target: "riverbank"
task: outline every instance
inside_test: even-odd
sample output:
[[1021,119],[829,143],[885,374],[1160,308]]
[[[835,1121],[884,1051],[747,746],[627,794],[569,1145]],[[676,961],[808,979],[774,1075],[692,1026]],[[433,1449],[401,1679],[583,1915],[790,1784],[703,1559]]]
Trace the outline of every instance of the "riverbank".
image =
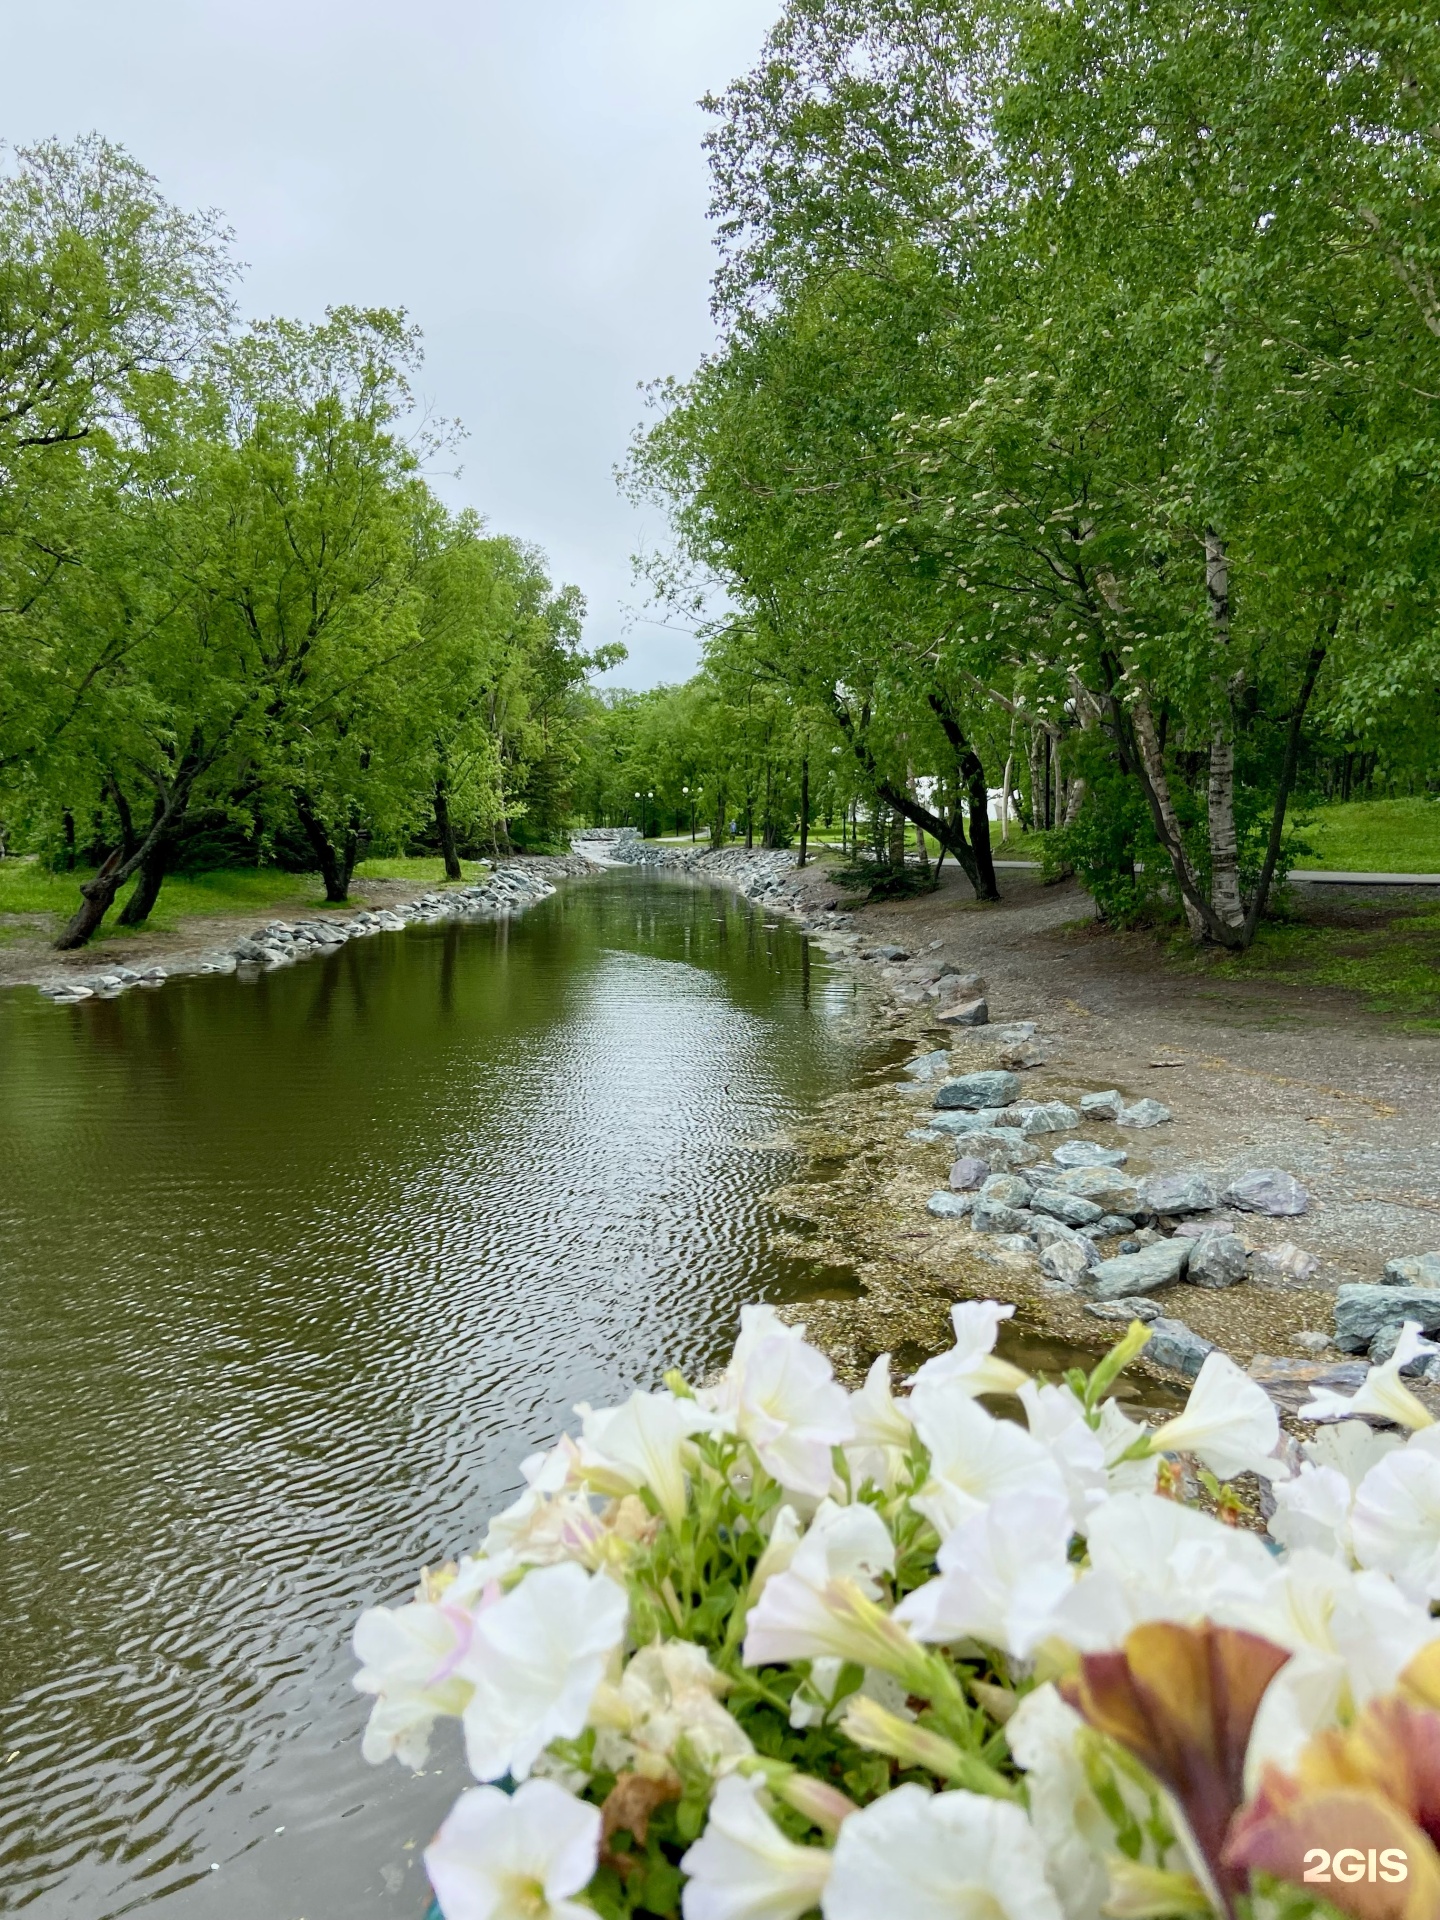
[[74,953],[55,952],[48,925],[28,924],[41,916],[10,916],[9,936],[0,947],[0,987],[33,986],[60,1004],[163,985],[168,978],[199,974],[236,974],[243,979],[343,945],[349,940],[452,918],[481,918],[516,912],[553,892],[556,881],[595,870],[581,855],[531,856],[501,862],[474,882],[425,885],[406,879],[358,878],[345,905],[322,907],[302,891],[302,876],[296,876],[295,900],[275,900],[269,918],[258,922],[254,914],[185,916],[173,927],[107,936]]
[[[797,871],[793,854],[692,853],[645,843],[643,863],[725,877],[772,911],[792,917],[856,977],[863,1018],[894,1053],[869,1086],[836,1098],[797,1139],[805,1169],[777,1195],[794,1253],[854,1272],[858,1298],[807,1302],[803,1317],[846,1374],[856,1378],[882,1350],[910,1363],[946,1344],[951,1301],[989,1294],[1017,1304],[1016,1338],[1042,1366],[1047,1344],[1099,1346],[1134,1309],[1158,1325],[1152,1347],[1173,1364],[1152,1374],[1173,1380],[1193,1374],[1211,1343],[1254,1370],[1290,1412],[1323,1380],[1347,1389],[1364,1369],[1370,1328],[1386,1329],[1405,1309],[1440,1327],[1440,1260],[1398,1270],[1434,1295],[1418,1301],[1386,1263],[1415,1260],[1440,1246],[1440,1036],[1395,1030],[1350,994],[1268,979],[1215,979],[1162,967],[1149,940],[1097,931],[1087,897],[1072,884],[1047,889],[1034,874],[1007,872],[1002,904],[981,908],[952,869],[934,895],[854,909],[823,863]],[[1141,1265],[1118,1302],[1094,1298],[1127,1278],[1125,1267],[1097,1282],[1064,1222],[1028,1203],[1036,1195],[1103,1184],[1053,1159],[1085,1157],[1078,1143],[1121,1164],[1110,1213],[1128,1191],[1132,1227],[1094,1240],[1100,1260],[1133,1247]],[[1020,1219],[981,1219],[1013,1231],[974,1231],[975,1190],[950,1187],[952,1165],[977,1114],[933,1105],[943,1081],[986,1070],[1015,1075],[1007,1105],[991,1111],[979,1177],[1010,1168],[1023,1183],[1005,1197]],[[1225,1201],[1232,1182],[1259,1169],[1289,1174],[1303,1194],[1303,1212],[1272,1215]],[[1114,1090],[1123,1109],[1153,1101],[1170,1116],[1147,1128],[1083,1113],[1082,1099]],[[988,1024],[972,1026],[940,1017],[944,1004],[985,997]],[[1212,1253],[1175,1277],[1165,1271],[1209,1234]],[[1026,1114],[1047,1107],[1058,1131],[1026,1131]]]

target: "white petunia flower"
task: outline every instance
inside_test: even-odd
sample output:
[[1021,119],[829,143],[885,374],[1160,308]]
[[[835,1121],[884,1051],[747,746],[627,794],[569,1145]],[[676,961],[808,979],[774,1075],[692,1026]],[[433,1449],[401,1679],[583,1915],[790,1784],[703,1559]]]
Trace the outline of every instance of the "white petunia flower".
[[1306,1549],[1322,1552],[1347,1565],[1353,1555],[1349,1521],[1354,1493],[1344,1474],[1332,1467],[1318,1467],[1306,1462],[1291,1481],[1275,1486],[1276,1511],[1270,1522],[1270,1534],[1291,1552]]
[[886,1523],[874,1507],[861,1503],[841,1507],[828,1499],[822,1502],[790,1562],[790,1574],[819,1588],[835,1578],[853,1579],[870,1600],[880,1597],[880,1576],[895,1571],[896,1549]]
[[1388,1361],[1370,1368],[1358,1392],[1350,1398],[1325,1387],[1314,1387],[1310,1400],[1300,1409],[1300,1417],[1319,1421],[1343,1419],[1362,1414],[1373,1414],[1410,1430],[1424,1430],[1434,1425],[1434,1417],[1401,1378],[1401,1369],[1423,1353],[1434,1353],[1440,1349],[1422,1336],[1418,1322],[1406,1320],[1394,1353]]
[[758,1599],[768,1581],[776,1575],[788,1571],[802,1537],[802,1523],[794,1508],[786,1503],[775,1514],[769,1538],[752,1572],[749,1589],[751,1603]]
[[1023,1370],[995,1357],[993,1351],[1001,1323],[1015,1314],[1014,1306],[988,1301],[957,1302],[950,1310],[957,1344],[949,1351],[924,1362],[909,1384],[913,1386],[951,1386],[971,1395],[1015,1392],[1030,1378]]
[[771,1576],[749,1617],[743,1658],[750,1665],[833,1658],[892,1671],[918,1651],[908,1634],[874,1604],[880,1593],[879,1577],[895,1567],[895,1545],[879,1513],[865,1505],[839,1507],[825,1500],[785,1572]]
[[456,1671],[472,1640],[476,1614],[501,1598],[500,1581],[515,1569],[509,1559],[464,1559],[456,1566],[425,1572],[415,1600],[397,1608],[367,1608],[358,1619],[351,1641],[362,1668],[353,1681],[358,1690],[376,1696],[362,1743],[363,1758],[375,1765],[392,1756],[418,1770],[427,1758],[430,1731],[436,1717],[459,1717],[472,1696],[472,1685]]
[[845,1448],[853,1483],[858,1489],[868,1481],[888,1492],[893,1490],[909,1449],[913,1430],[907,1406],[895,1400],[889,1379],[890,1355],[882,1353],[871,1365],[863,1388],[849,1396],[856,1438]]
[[1387,1575],[1373,1572],[1357,1573],[1326,1554],[1301,1547],[1276,1564],[1268,1581],[1255,1598],[1219,1609],[1221,1623],[1243,1627],[1291,1651],[1293,1657],[1273,1678],[1256,1717],[1246,1761],[1247,1779],[1255,1786],[1266,1763],[1292,1769],[1304,1745],[1318,1732],[1355,1713],[1375,1697],[1393,1692],[1403,1668],[1420,1648],[1436,1636],[1437,1626],[1424,1607],[1407,1600]]
[[1226,1355],[1217,1351],[1207,1355],[1192,1387],[1185,1410],[1151,1433],[1151,1451],[1187,1451],[1194,1454],[1221,1479],[1230,1479],[1250,1469],[1274,1481],[1288,1477],[1288,1469],[1271,1457],[1279,1439],[1278,1414],[1267,1393]]
[[1182,1623],[1227,1616],[1220,1609],[1259,1602],[1275,1563],[1257,1535],[1226,1526],[1202,1512],[1152,1494],[1118,1494],[1092,1513],[1088,1539],[1090,1564],[1055,1609],[1055,1632],[1086,1653],[1118,1648],[1133,1627],[1155,1619]]
[[907,1783],[847,1818],[836,1841],[833,1869],[821,1903],[824,1920],[873,1920],[885,1914],[904,1915],[905,1920],[964,1920],[981,1914],[997,1920],[1062,1920],[1061,1909],[1047,1879],[1039,1840],[1024,1812],[1015,1805],[960,1790],[931,1796],[917,1785]]
[[731,1774],[721,1781],[712,1802],[705,1831],[680,1860],[681,1870],[689,1876],[682,1897],[683,1920],[798,1920],[818,1905],[832,1868],[832,1855],[824,1849],[800,1846],[786,1838],[760,1804],[760,1782]]
[[945,1538],[938,1556],[940,1576],[909,1594],[896,1610],[896,1618],[908,1625],[920,1641],[948,1644],[971,1636],[1024,1660],[1051,1633],[1054,1609],[1074,1584],[1075,1574],[1066,1557],[1073,1524],[1069,1503],[1050,1490],[1013,1494],[974,1514]]
[[1310,1440],[1302,1444],[1301,1450],[1306,1459],[1317,1466],[1334,1468],[1344,1475],[1352,1490],[1356,1489],[1369,1471],[1385,1456],[1405,1444],[1404,1436],[1395,1433],[1378,1431],[1361,1419],[1320,1427]]
[[845,1390],[835,1382],[830,1362],[813,1347],[790,1339],[773,1338],[760,1342],[748,1360],[734,1415],[737,1433],[750,1443],[765,1470],[788,1491],[820,1498],[828,1492],[834,1479],[833,1449],[853,1439],[854,1424]]
[[491,1782],[509,1773],[523,1780],[541,1750],[553,1740],[579,1736],[610,1655],[621,1645],[629,1604],[625,1592],[603,1574],[590,1575],[577,1565],[561,1564],[532,1571],[524,1581],[478,1617],[471,1644],[457,1671],[475,1687],[463,1716],[468,1761],[476,1778]]
[[596,1411],[582,1405],[575,1410],[582,1416],[581,1468],[590,1483],[612,1493],[649,1489],[670,1525],[678,1528],[684,1517],[687,1500],[686,1467],[691,1455],[693,1434],[715,1424],[715,1417],[693,1401],[678,1400],[668,1391],[649,1393],[635,1392],[621,1407]]
[[[1069,1386],[1041,1385],[1029,1381],[1018,1390],[1030,1434],[1046,1449],[1065,1483],[1075,1528],[1084,1533],[1090,1511],[1114,1492],[1107,1459],[1126,1450],[1142,1431],[1124,1420],[1120,1433],[1090,1427],[1081,1403]],[[1153,1485],[1154,1463],[1148,1463],[1149,1479]]]
[[586,1888],[598,1865],[602,1820],[600,1810],[581,1801],[550,1780],[529,1780],[511,1796],[487,1785],[462,1793],[424,1855],[427,1872],[446,1920],[592,1920],[592,1908],[571,1898]]
[[710,1775],[719,1774],[753,1752],[751,1741],[719,1701],[731,1683],[713,1667],[703,1646],[674,1640],[643,1648],[630,1660],[617,1688],[601,1687],[591,1708],[591,1722],[624,1735],[636,1751],[625,1762],[648,1772],[643,1755],[668,1763],[682,1746]]
[[1387,1455],[1367,1473],[1357,1490],[1351,1514],[1351,1531],[1355,1555],[1362,1567],[1373,1568],[1391,1575],[1403,1592],[1413,1600],[1428,1602],[1440,1597],[1440,1427],[1432,1426],[1413,1434],[1407,1445]]
[[[1025,1772],[1030,1819],[1045,1858],[1047,1877],[1069,1920],[1098,1920],[1109,1894],[1109,1872],[1105,1860],[1116,1848],[1114,1824],[1098,1800],[1077,1744],[1087,1731],[1081,1718],[1060,1696],[1053,1684],[1045,1683],[1023,1697],[1004,1730],[1015,1761]],[[1149,1811],[1139,1794],[1137,1826]],[[1117,1775],[1116,1788],[1123,1794],[1127,1782]]]
[[417,1770],[426,1762],[431,1728],[438,1716],[460,1716],[472,1696],[472,1684],[456,1675],[455,1667],[468,1649],[475,1619],[466,1607],[414,1601],[397,1608],[369,1608],[360,1614],[351,1641],[362,1668],[353,1681],[358,1690],[376,1696],[362,1742],[363,1759],[376,1765],[393,1756]]
[[1067,1497],[1064,1479],[1046,1448],[1013,1422],[997,1420],[953,1384],[927,1384],[916,1387],[910,1402],[916,1429],[930,1455],[930,1478],[911,1503],[944,1536],[981,1507],[1011,1494],[1045,1488]]

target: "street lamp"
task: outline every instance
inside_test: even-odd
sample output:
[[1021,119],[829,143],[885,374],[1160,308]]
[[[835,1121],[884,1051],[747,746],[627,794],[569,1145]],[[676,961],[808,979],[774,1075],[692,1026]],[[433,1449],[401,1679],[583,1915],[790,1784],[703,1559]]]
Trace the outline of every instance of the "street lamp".
[[[689,805],[690,788],[686,785],[682,787],[682,795],[687,806]],[[692,842],[695,838],[694,813],[693,807],[691,807],[692,819]]]

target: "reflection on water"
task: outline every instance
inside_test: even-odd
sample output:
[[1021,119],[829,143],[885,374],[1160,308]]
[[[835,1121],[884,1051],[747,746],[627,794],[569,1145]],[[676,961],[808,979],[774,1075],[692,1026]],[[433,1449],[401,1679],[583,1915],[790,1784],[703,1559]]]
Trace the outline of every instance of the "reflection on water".
[[462,1781],[457,1749],[442,1742],[426,1779],[363,1766],[345,1636],[359,1606],[400,1594],[418,1566],[471,1543],[531,1444],[549,1439],[577,1399],[617,1396],[672,1363],[703,1370],[728,1344],[742,1300],[842,1291],[848,1280],[770,1254],[763,1193],[790,1169],[783,1150],[761,1145],[855,1069],[838,1024],[850,994],[788,926],[769,926],[732,896],[621,873],[568,887],[515,925],[449,926],[361,942],[250,985],[210,978],[62,1010],[25,993],[0,997],[0,1465],[6,1493],[0,1585],[0,1910],[98,1920],[158,1901],[174,1920],[317,1920],[419,1912],[422,1845]]

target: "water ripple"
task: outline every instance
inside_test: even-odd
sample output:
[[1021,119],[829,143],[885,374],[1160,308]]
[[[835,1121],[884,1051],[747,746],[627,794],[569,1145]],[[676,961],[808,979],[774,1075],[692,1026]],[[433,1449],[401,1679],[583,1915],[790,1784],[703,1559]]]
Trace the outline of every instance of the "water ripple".
[[0,1473],[4,1487],[0,1642],[0,1910],[59,1920],[107,1920],[157,1902],[177,1920],[293,1920],[420,1911],[418,1849],[463,1780],[458,1748],[442,1741],[425,1779],[363,1767],[346,1637],[358,1607],[402,1593],[417,1567],[472,1544],[530,1448],[552,1437],[576,1400],[613,1397],[675,1363],[702,1370],[724,1349],[742,1299],[784,1291],[763,1196],[788,1163],[766,1140],[854,1070],[837,1028],[849,994],[795,936],[725,895],[621,873],[568,889],[517,923],[441,928],[363,943],[247,986],[220,978],[63,1010],[14,994],[0,1002]]

